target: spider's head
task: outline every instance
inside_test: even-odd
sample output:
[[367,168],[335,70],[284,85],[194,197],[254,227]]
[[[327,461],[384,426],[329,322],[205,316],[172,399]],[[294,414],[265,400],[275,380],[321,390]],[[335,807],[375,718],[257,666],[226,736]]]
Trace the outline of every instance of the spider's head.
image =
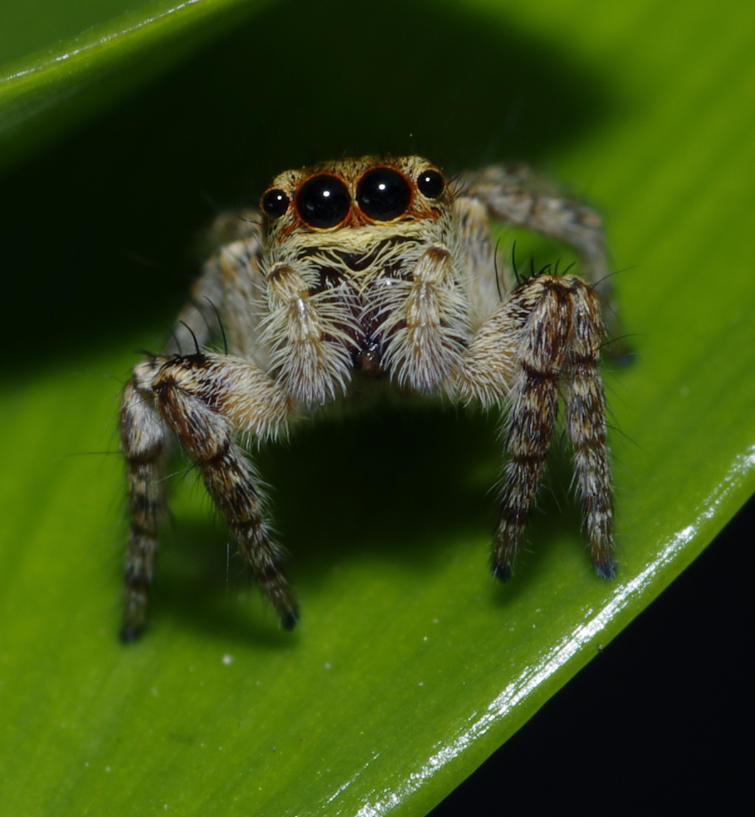
[[398,224],[403,227],[412,222],[436,221],[446,212],[454,196],[442,173],[423,157],[413,156],[388,158],[368,156],[359,158],[332,161],[281,173],[272,182],[261,198],[260,204],[268,237],[274,241],[282,242],[295,235],[305,238],[306,243],[321,243],[327,234],[337,234],[341,243],[347,237],[344,231],[352,231],[348,238],[352,243],[361,233],[367,242],[383,236]]

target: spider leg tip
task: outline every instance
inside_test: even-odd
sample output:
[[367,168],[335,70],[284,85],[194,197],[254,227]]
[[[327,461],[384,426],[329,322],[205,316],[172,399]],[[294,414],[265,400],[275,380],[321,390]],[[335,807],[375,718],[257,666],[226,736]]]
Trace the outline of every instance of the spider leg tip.
[[505,583],[509,581],[512,575],[511,565],[504,563],[494,563],[492,567],[492,572],[494,577],[501,582]]
[[289,631],[293,630],[296,626],[299,620],[299,616],[298,611],[289,611],[281,616],[281,625],[284,630]]
[[616,564],[612,557],[608,557],[608,558],[594,564],[595,572],[597,576],[603,579],[610,580],[615,578],[617,570]]
[[119,634],[120,640],[123,644],[130,644],[138,641],[141,637],[145,629],[143,625],[125,624],[122,628]]
[[627,350],[622,352],[615,357],[612,357],[612,362],[619,367],[628,367],[633,365],[636,359],[636,353],[632,350]]
[[614,340],[609,340],[606,344],[606,349],[607,357],[616,368],[625,368],[634,365],[637,359],[637,353],[635,349],[626,343],[624,337],[619,337]]

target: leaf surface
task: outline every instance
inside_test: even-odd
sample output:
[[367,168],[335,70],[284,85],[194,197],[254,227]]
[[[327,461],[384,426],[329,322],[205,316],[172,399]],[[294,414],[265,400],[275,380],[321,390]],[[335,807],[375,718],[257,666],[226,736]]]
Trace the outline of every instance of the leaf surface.
[[[2,238],[11,277],[6,308],[9,363],[2,387],[3,515],[0,554],[0,678],[4,726],[0,746],[0,802],[12,814],[423,815],[464,779],[665,588],[702,550],[752,493],[755,482],[753,281],[747,241],[752,201],[752,11],[734,2],[711,21],[702,2],[687,4],[684,16],[646,1],[618,7],[552,0],[531,8],[493,3],[410,8],[390,2],[356,20],[343,3],[273,5],[74,138],[7,175]],[[498,419],[434,406],[393,407],[301,425],[288,441],[259,451],[259,468],[273,488],[273,509],[304,614],[298,631],[284,634],[247,579],[193,472],[179,465],[171,480],[173,519],[166,527],[153,594],[152,627],[142,642],[127,649],[117,642],[123,543],[122,474],[115,430],[118,391],[141,346],[158,347],[191,273],[185,249],[214,208],[203,201],[250,201],[279,168],[327,155],[386,149],[427,153],[452,168],[520,156],[548,168],[605,213],[621,308],[637,358],[631,367],[605,366],[615,465],[619,577],[609,584],[592,576],[569,487],[568,456],[557,451],[513,581],[501,588],[487,574],[487,546],[496,513],[492,486],[499,473]],[[26,121],[41,129],[62,116],[72,132],[83,109],[39,106]],[[422,73],[416,31],[432,54],[453,39],[453,57]],[[26,127],[2,120],[9,146],[30,157]],[[345,43],[358,43],[360,64],[382,70],[351,72],[344,65]],[[173,33],[140,45],[142,56],[175,48]],[[378,59],[387,41],[406,60],[394,67]],[[0,85],[0,116],[23,97]],[[41,29],[27,47],[48,48],[52,37]],[[564,249],[537,247],[545,263]],[[119,62],[103,55],[102,71],[116,71]],[[320,61],[311,61],[314,31]]]

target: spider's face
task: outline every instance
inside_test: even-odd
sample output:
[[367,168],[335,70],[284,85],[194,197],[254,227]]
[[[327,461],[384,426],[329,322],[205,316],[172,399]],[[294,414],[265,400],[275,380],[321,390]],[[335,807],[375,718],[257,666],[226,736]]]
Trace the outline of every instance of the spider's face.
[[417,226],[438,220],[448,209],[453,199],[449,185],[439,170],[428,161],[418,156],[387,158],[369,156],[322,163],[301,169],[285,171],[277,176],[262,196],[260,204],[268,238],[280,243],[295,236],[311,244],[358,240],[359,234],[368,242],[384,238],[400,224],[402,231],[412,223]]

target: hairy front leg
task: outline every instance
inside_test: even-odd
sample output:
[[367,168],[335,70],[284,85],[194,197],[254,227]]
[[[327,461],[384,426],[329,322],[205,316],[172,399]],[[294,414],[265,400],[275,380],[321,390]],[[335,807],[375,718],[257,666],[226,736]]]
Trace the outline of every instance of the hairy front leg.
[[130,530],[125,572],[125,606],[121,637],[126,642],[134,640],[145,629],[147,617],[148,589],[152,579],[159,523],[164,510],[164,466],[171,435],[155,406],[152,380],[166,362],[185,351],[198,350],[214,335],[223,332],[219,311],[223,305],[223,283],[229,274],[241,268],[235,256],[222,247],[204,264],[202,273],[192,288],[191,297],[180,312],[163,353],[137,365],[122,392],[120,411],[121,446],[127,463],[127,485]]
[[546,455],[553,434],[561,386],[566,406],[566,427],[574,449],[574,466],[577,488],[582,501],[584,523],[596,572],[607,579],[614,575],[610,464],[606,442],[605,406],[598,363],[603,330],[598,299],[590,287],[577,276],[542,276],[529,280],[516,289],[474,336],[457,370],[447,382],[448,394],[465,402],[478,401],[488,408],[508,404],[509,412],[505,447],[508,458],[505,466],[499,520],[492,551],[492,568],[495,576],[504,581],[509,578],[529,512],[537,495]]
[[197,467],[210,494],[227,523],[258,584],[278,613],[285,629],[292,629],[298,620],[298,610],[293,594],[282,570],[282,552],[264,518],[264,496],[255,470],[235,439],[237,433],[246,433],[262,439],[277,435],[291,410],[291,402],[285,391],[260,369],[244,360],[227,356],[201,354],[169,360],[153,379],[152,386],[159,411]]
[[122,441],[128,464],[132,529],[126,573],[126,604],[122,637],[126,642],[138,637],[146,625],[147,589],[151,579],[162,494],[160,464],[165,444],[165,426],[169,428],[198,467],[207,488],[226,521],[258,584],[276,609],[285,628],[294,627],[298,617],[296,603],[281,568],[282,554],[264,518],[264,499],[255,470],[235,439],[239,432],[262,439],[276,436],[284,425],[292,406],[287,394],[262,371],[241,358],[209,354],[163,357],[140,365],[124,391],[122,415]]
[[574,332],[562,374],[563,392],[566,409],[566,429],[573,446],[573,457],[576,486],[582,503],[584,524],[596,573],[603,578],[613,578],[616,568],[613,553],[613,518],[611,472],[609,453],[606,443],[607,431],[605,401],[599,367],[599,358],[603,332],[598,299],[592,291],[576,277],[571,280],[574,317]]
[[163,484],[163,465],[168,441],[166,428],[154,406],[151,382],[161,365],[158,358],[137,365],[122,394],[120,413],[121,446],[126,460],[129,513],[129,540],[125,570],[125,600],[121,638],[126,643],[137,638],[146,626],[148,590],[152,577],[157,540],[158,528],[164,505]]
[[566,353],[571,327],[572,312],[570,299],[559,279],[541,277],[531,282],[533,305],[519,335],[510,394],[510,412],[505,446],[508,454],[508,461],[505,467],[499,519],[492,550],[492,570],[495,577],[505,582],[509,578],[527,518],[537,495],[547,452],[552,436],[558,408],[558,378]]

